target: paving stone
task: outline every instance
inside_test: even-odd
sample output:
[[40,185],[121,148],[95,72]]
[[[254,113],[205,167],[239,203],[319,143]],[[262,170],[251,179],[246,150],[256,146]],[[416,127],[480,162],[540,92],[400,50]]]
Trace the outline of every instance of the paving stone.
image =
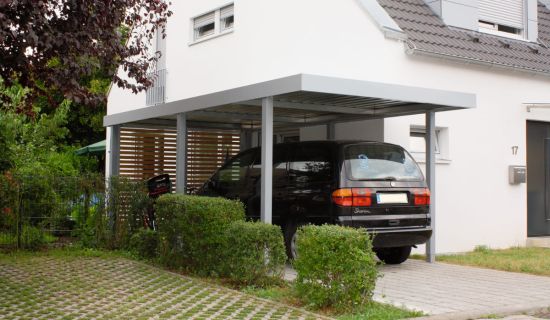
[[325,319],[327,318],[300,309],[261,299],[187,277],[172,273],[137,262],[120,258],[57,258],[40,256],[31,258],[0,260],[0,319],[173,319]]
[[[378,280],[375,292],[375,300],[382,302],[387,302],[398,306],[402,306],[434,315],[456,312],[465,312],[477,310],[488,310],[495,311],[513,306],[537,306],[541,307],[550,306],[550,277],[536,276],[532,275],[453,265],[441,263],[429,264],[425,262],[416,260],[409,260],[403,264],[395,266],[386,265],[381,267],[382,277]],[[528,320],[522,318],[508,320]]]

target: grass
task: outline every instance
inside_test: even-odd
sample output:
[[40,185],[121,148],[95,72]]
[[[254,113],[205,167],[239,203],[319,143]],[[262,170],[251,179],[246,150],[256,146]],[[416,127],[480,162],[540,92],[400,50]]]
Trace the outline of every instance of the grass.
[[[385,304],[375,302],[371,302],[361,306],[351,312],[343,313],[339,313],[332,309],[313,310],[334,318],[342,320],[357,320],[361,319],[378,320],[389,320],[411,318],[423,316],[424,314],[418,311],[411,311]],[[246,293],[257,296],[264,299],[273,300],[284,304],[293,305],[297,307],[304,307],[301,303],[299,299],[294,296],[292,289],[289,285],[283,285],[266,288],[247,287],[242,290]]]
[[[485,246],[478,246],[474,251],[462,254],[438,255],[436,259],[438,262],[442,262],[461,265],[479,267],[498,270],[513,272],[525,273],[537,275],[550,276],[550,249],[546,248],[533,248],[515,247],[507,249],[491,249]],[[420,259],[424,257],[416,254],[413,258]]]

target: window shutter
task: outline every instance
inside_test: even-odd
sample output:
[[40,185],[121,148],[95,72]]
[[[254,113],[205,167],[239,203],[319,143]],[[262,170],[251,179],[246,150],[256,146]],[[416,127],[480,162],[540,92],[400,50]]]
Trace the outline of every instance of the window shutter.
[[200,16],[194,19],[194,28],[197,29],[213,23],[215,22],[215,12],[211,12],[202,16]]
[[224,19],[230,17],[234,15],[234,5],[230,5],[225,7],[221,9],[220,10],[220,19]]
[[520,29],[524,29],[524,0],[508,0],[504,1],[500,0],[479,0],[479,20],[490,22]]

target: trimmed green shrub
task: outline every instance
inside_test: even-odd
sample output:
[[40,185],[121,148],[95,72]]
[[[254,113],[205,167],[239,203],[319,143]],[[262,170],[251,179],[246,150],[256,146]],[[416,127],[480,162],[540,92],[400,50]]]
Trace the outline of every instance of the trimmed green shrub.
[[225,231],[225,258],[223,262],[223,267],[225,275],[238,284],[247,285],[265,285],[282,278],[283,273],[286,260],[286,256],[283,237],[280,227],[258,222],[248,222],[238,221],[231,224]]
[[296,240],[297,250],[297,257],[293,264],[297,274],[295,289],[298,296],[308,304],[318,308],[332,306],[340,310],[349,310],[370,300],[372,296],[378,274],[370,237],[362,230],[330,225],[316,226],[310,225],[302,227],[298,231]]
[[130,239],[130,249],[139,256],[143,258],[152,258],[156,257],[157,253],[158,241],[158,235],[156,231],[149,229],[140,229],[132,235]]
[[161,262],[171,267],[183,268],[195,273],[203,275],[219,274],[225,240],[225,230],[233,221],[244,221],[244,207],[241,202],[219,198],[206,197],[177,194],[168,194],[158,198],[155,204],[159,237],[159,251]]

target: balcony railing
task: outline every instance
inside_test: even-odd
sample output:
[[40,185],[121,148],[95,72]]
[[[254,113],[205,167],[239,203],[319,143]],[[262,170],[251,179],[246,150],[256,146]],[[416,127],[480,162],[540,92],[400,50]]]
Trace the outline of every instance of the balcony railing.
[[152,106],[165,103],[166,93],[166,69],[161,69],[148,75],[153,82],[153,84],[146,92],[146,106]]

